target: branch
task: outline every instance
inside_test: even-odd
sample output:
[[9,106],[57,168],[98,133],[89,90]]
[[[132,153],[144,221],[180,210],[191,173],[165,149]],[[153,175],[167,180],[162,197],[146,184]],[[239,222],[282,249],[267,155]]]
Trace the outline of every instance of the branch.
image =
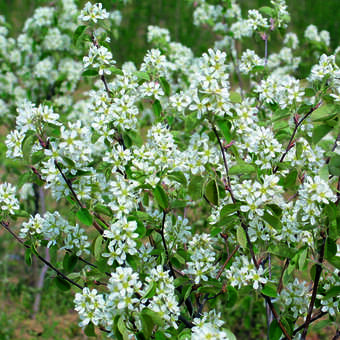
[[282,269],[280,277],[279,284],[277,289],[277,293],[279,293],[280,294],[283,288],[283,278],[285,270],[287,269],[290,261],[291,260],[287,258],[285,261],[284,267]]
[[[39,255],[36,251],[33,251],[33,252],[40,260],[54,271],[61,277],[65,280],[69,282],[71,284],[77,287],[82,290],[84,287],[80,285],[71,279],[69,278],[55,267],[48,261],[44,258]],[[25,244],[23,240],[16,235],[10,228],[8,224],[2,221],[1,220],[1,225],[21,244],[26,248],[28,249],[32,249],[33,248],[26,244]]]
[[324,259],[324,255],[326,239],[326,235],[323,233],[321,235],[323,239],[323,242],[321,246],[319,258],[319,262],[316,265],[316,270],[313,288],[312,295],[307,315],[303,332],[301,338],[301,340],[305,340],[310,322],[316,298],[318,287],[319,281],[321,276],[323,259]]
[[226,173],[227,182],[228,188],[226,189],[230,192],[231,198],[234,204],[236,201],[231,188],[231,183],[229,174],[229,170],[226,158],[225,151],[220,138],[217,131],[215,126],[211,123],[212,127],[212,129],[218,141],[219,145],[222,155],[225,169]]
[[[62,176],[64,180],[71,192],[73,196],[80,208],[86,208],[86,207],[79,199],[73,188],[72,183],[65,175],[62,170],[57,160],[54,160],[54,163],[58,170]],[[93,221],[93,225],[100,234],[103,234],[104,231],[103,230],[99,224],[94,220]]]
[[222,266],[217,275],[216,277],[217,281],[220,277],[227,264],[228,264],[232,257],[233,257],[240,247],[238,244],[237,246],[233,251],[228,257]]
[[332,340],[336,340],[340,339],[340,329],[338,328],[336,332],[336,333],[332,339]]
[[160,232],[161,236],[163,245],[167,258],[169,265],[171,275],[174,277],[175,280],[176,276],[174,270],[170,261],[170,258],[166,242],[164,235],[165,220],[166,216],[166,211],[163,211],[163,216],[162,220],[161,233]]
[[[215,126],[211,123],[213,131],[218,141],[222,155],[225,169],[227,178],[227,188],[226,188],[229,192],[231,196],[233,203],[236,203],[236,200],[233,194],[229,173],[229,170],[224,149],[222,143]],[[242,216],[239,210],[237,212],[241,225],[244,230],[246,234],[247,242],[252,259],[256,269],[259,269],[259,265],[256,259],[254,249],[248,233],[248,229],[247,225],[243,221]],[[265,300],[285,336],[290,340],[291,338],[284,326],[280,320],[278,315],[271,301],[270,297],[263,294],[261,295]],[[300,125],[307,117],[311,112],[303,118],[300,122]],[[284,156],[280,158],[284,159]],[[291,139],[294,137],[293,135]]]
[[[315,321],[319,319],[328,313],[326,312],[320,312],[320,313],[311,318],[309,324],[310,324]],[[301,330],[305,327],[305,323],[302,324],[302,325],[297,328],[293,331],[293,335],[295,335]]]
[[[308,118],[321,104],[321,102],[319,102],[316,106],[312,107],[299,121],[295,120],[295,127],[284,153],[282,155],[279,161],[279,163],[282,163],[288,152],[294,145],[293,141],[298,129],[306,118]],[[274,175],[278,170],[279,168],[278,164],[273,170]]]
[[[337,143],[340,142],[340,134],[339,134],[336,139],[332,148],[331,151],[334,152],[337,146]],[[326,164],[328,164],[330,161],[331,157],[329,156],[326,160]]]

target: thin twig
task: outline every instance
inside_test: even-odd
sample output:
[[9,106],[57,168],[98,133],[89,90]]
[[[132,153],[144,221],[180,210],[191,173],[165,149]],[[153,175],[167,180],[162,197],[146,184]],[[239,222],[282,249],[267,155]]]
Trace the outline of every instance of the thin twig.
[[[226,190],[230,193],[232,201],[235,205],[236,200],[233,194],[229,173],[229,170],[224,149],[222,143],[215,126],[211,123],[213,131],[218,141],[222,155],[225,169],[227,178],[227,186]],[[254,250],[253,245],[250,239],[247,225],[243,222],[242,215],[238,209],[237,214],[240,220],[241,225],[245,232],[250,253],[254,264],[257,270],[259,268],[259,264],[256,259]],[[263,294],[261,295],[265,300],[279,325],[279,326],[286,337],[290,340],[292,340],[286,329],[282,323],[269,297]],[[301,122],[308,116],[306,116],[301,120]]]
[[[326,312],[320,312],[320,313],[312,317],[310,321],[310,324],[315,321],[319,319],[328,313]],[[305,323],[303,323],[303,324],[294,330],[292,334],[295,335],[301,330],[305,327]],[[286,339],[285,337],[284,339]]]
[[307,315],[303,332],[301,338],[301,340],[305,340],[310,322],[316,298],[318,287],[319,281],[321,276],[322,268],[322,264],[324,259],[324,255],[326,240],[326,236],[323,232],[322,235],[323,241],[322,243],[319,256],[319,260],[317,264],[316,265],[316,270],[313,288],[312,295]]
[[[295,127],[289,141],[284,153],[282,155],[279,161],[281,164],[289,151],[294,145],[293,141],[298,129],[306,118],[308,118],[316,109],[320,107],[321,103],[321,100],[318,104],[313,107],[298,121],[296,121],[295,126]],[[273,170],[274,175],[278,170],[279,168],[278,164]]]
[[163,211],[163,216],[162,220],[161,233],[160,232],[161,236],[163,245],[167,258],[169,265],[171,275],[175,278],[176,278],[176,276],[170,260],[170,257],[167,246],[164,234],[165,221],[166,217],[166,211]]
[[[340,142],[340,134],[339,134],[336,139],[331,150],[333,153],[337,147],[338,142]],[[326,164],[328,164],[330,161],[331,157],[329,156],[326,160]]]
[[332,339],[332,340],[336,340],[340,339],[340,329],[338,328],[336,332],[336,333]]
[[217,281],[220,277],[227,264],[228,264],[232,257],[233,257],[240,247],[238,244],[235,249],[233,251],[228,257],[222,266],[217,275],[216,277]]
[[285,272],[288,267],[290,260],[288,257],[285,261],[284,267],[282,269],[280,277],[279,284],[277,289],[277,293],[280,294],[283,288],[283,277]]
[[[34,251],[33,252],[40,260],[54,271],[61,277],[68,282],[82,290],[84,287],[80,285],[71,279],[69,278],[55,267],[48,261],[37,253],[38,252]],[[26,248],[28,249],[32,249],[29,245],[25,244],[23,240],[16,235],[11,229],[8,224],[9,223],[1,222],[1,225],[21,244]]]
[[[73,196],[80,208],[86,208],[86,207],[79,199],[73,188],[72,183],[65,175],[62,170],[57,160],[54,160],[54,163],[58,170],[62,176],[64,180],[71,192]],[[104,232],[101,226],[94,220],[93,221],[93,225],[97,231],[101,234]]]

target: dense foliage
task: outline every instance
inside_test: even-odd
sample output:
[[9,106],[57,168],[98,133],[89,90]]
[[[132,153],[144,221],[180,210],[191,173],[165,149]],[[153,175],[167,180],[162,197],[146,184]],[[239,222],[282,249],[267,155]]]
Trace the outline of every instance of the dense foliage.
[[[8,180],[0,185],[0,224],[26,249],[25,258],[28,265],[37,257],[49,268],[56,285],[67,294],[72,285],[75,291],[74,305],[87,335],[94,335],[95,326],[109,337],[120,339],[234,339],[238,329],[228,321],[239,313],[242,330],[242,312],[250,304],[257,304],[257,315],[269,339],[305,339],[311,323],[321,318],[338,333],[340,284],[340,258],[338,241],[340,232],[340,89],[339,48],[331,52],[329,33],[311,25],[306,28],[302,42],[293,32],[287,32],[290,17],[284,0],[271,0],[271,6],[250,10],[244,18],[236,1],[190,0],[194,8],[193,23],[216,33],[216,42],[201,56],[196,58],[191,49],[173,40],[165,27],[149,26],[147,36],[150,48],[139,66],[129,61],[117,66],[110,43],[123,19],[120,11],[107,12],[101,4],[88,3],[80,11],[72,0],[62,0],[36,10],[16,39],[10,37],[4,17],[0,18],[1,65],[0,94],[1,122],[9,130],[5,140]],[[277,37],[283,46],[279,51],[271,53],[271,41]],[[45,195],[49,203],[45,212],[36,207]],[[251,38],[256,41],[258,53],[246,47]],[[43,256],[48,248],[50,260]],[[16,220],[20,231],[14,232]]]

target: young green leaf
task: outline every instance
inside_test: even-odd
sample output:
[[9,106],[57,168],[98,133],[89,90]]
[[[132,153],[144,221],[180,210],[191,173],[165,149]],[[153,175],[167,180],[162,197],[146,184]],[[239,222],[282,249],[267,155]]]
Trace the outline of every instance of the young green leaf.
[[219,197],[217,185],[215,180],[211,180],[211,182],[210,180],[206,186],[205,191],[206,198],[210,201],[208,202],[210,202],[215,205],[218,205]]
[[169,204],[167,195],[164,190],[160,185],[157,185],[153,192],[154,196],[155,199],[159,206],[164,210],[168,208]]
[[76,215],[80,222],[84,224],[84,225],[91,226],[93,222],[93,217],[86,208],[81,208],[76,214]]

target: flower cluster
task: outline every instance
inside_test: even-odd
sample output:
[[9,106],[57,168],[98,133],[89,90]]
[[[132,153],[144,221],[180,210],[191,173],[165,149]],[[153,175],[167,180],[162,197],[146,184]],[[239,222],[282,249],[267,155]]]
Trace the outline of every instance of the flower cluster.
[[88,237],[83,229],[77,224],[75,226],[71,225],[63,218],[62,218],[58,212],[52,213],[48,212],[41,216],[38,214],[32,216],[28,222],[24,222],[20,230],[20,238],[32,238],[40,243],[42,239],[44,240],[48,240],[47,247],[49,247],[57,245],[61,247],[60,249],[67,249],[75,252],[77,256],[84,254],[89,254],[89,249],[90,244],[88,241]]
[[13,215],[17,209],[18,211],[19,209],[19,202],[15,195],[16,195],[16,189],[12,184],[8,183],[3,183],[5,184],[0,184],[0,200],[1,214],[6,214]]

